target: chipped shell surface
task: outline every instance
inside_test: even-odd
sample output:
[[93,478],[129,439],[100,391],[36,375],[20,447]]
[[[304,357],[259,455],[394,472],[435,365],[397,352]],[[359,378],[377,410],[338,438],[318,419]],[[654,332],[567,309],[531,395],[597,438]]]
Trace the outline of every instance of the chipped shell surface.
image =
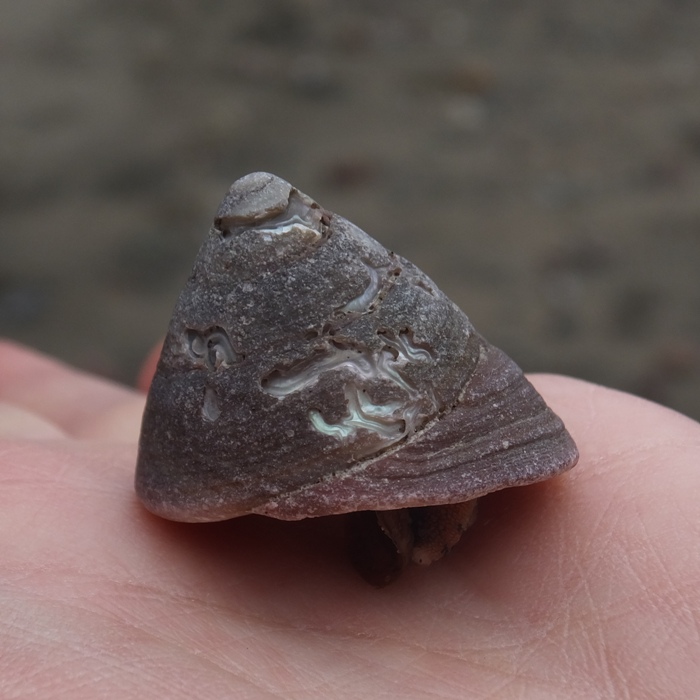
[[547,406],[512,360],[477,334],[466,316],[415,265],[387,250],[349,221],[324,209],[282,179],[267,173],[254,173],[234,182],[223,202],[176,305],[144,413],[135,486],[146,507],[165,518],[186,521],[222,520],[250,513],[293,519],[362,510],[384,510],[463,502],[497,489],[544,480],[576,464],[577,449],[559,418]]

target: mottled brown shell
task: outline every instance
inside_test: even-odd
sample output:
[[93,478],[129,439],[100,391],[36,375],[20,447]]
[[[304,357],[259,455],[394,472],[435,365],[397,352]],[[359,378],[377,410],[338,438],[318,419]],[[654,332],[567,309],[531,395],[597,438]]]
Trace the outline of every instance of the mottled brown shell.
[[185,521],[222,520],[254,512],[287,520],[364,510],[381,511],[466,502],[491,491],[547,479],[576,464],[577,450],[559,418],[550,410],[513,361],[478,335],[466,316],[415,265],[389,251],[350,222],[324,209],[285,181],[266,173],[254,173],[234,182],[195,261],[193,272],[177,302],[144,413],[136,478],[136,491],[148,509],[166,518]]

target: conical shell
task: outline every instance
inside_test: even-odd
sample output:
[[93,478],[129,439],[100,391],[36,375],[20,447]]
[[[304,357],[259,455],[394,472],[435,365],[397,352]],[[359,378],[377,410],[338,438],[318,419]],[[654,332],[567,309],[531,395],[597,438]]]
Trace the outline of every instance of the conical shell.
[[387,510],[467,501],[494,490],[544,480],[575,465],[578,451],[559,418],[551,411],[514,362],[478,334],[462,311],[415,265],[388,250],[344,218],[327,211],[285,181],[266,173],[254,173],[235,182],[222,204],[175,308],[144,414],[136,477],[136,491],[148,509],[166,518],[185,521],[221,520],[254,512],[289,520],[361,510]]

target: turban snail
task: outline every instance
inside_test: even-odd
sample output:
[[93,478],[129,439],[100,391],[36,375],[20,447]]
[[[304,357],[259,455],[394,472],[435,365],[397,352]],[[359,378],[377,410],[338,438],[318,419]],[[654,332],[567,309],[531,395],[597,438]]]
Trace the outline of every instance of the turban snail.
[[252,173],[236,181],[228,191],[176,305],[144,411],[136,475],[136,492],[149,511],[168,519],[193,522],[222,520],[253,513],[289,520],[348,513],[356,531],[353,559],[365,578],[380,586],[390,581],[411,561],[425,565],[446,554],[473,520],[475,499],[492,491],[547,479],[575,465],[578,456],[575,444],[561,422],[508,356],[481,337],[461,310],[416,266],[385,248],[346,219],[325,209],[281,178],[267,173]]

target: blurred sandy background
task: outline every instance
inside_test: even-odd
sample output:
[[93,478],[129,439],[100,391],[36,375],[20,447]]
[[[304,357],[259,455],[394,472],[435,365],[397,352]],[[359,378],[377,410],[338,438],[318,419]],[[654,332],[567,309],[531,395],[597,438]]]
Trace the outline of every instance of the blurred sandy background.
[[562,372],[639,393],[700,419],[700,4],[694,0],[489,1],[329,0],[25,0],[2,3],[0,18],[0,333],[111,377],[131,383],[145,354],[165,331],[171,309],[216,208],[231,181],[253,169],[276,172],[423,268],[468,314],[477,328],[529,370]]

